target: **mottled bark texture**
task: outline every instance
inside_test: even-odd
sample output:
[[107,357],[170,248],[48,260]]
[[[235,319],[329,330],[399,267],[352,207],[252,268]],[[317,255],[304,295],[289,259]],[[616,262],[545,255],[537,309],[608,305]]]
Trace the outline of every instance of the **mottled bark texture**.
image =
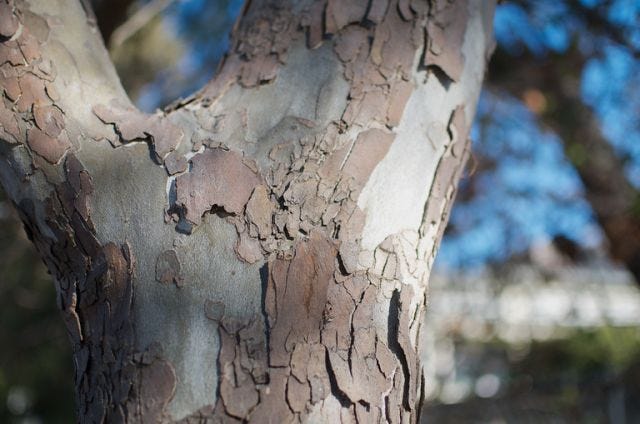
[[425,307],[428,275],[469,150],[468,133],[488,57],[492,49],[492,1],[253,1],[247,4],[232,37],[232,47],[215,79],[198,93],[150,116],[135,109],[122,91],[96,29],[79,2],[0,0],[0,138],[0,179],[55,280],[60,306],[74,347],[78,419],[83,422],[417,422],[423,384],[420,362],[420,327]]

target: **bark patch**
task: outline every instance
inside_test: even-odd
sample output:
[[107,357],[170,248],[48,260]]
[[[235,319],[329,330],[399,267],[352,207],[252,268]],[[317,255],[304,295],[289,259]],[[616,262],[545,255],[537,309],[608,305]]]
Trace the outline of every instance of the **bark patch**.
[[431,10],[426,30],[426,47],[423,57],[423,66],[428,67],[437,67],[452,80],[457,82],[461,77],[464,65],[464,57],[462,50],[466,28],[468,21],[468,0],[458,0],[453,2],[443,1],[434,1],[435,7]]
[[166,250],[158,256],[156,263],[156,280],[163,284],[168,284],[175,283],[177,287],[182,287],[184,284],[184,280],[181,275],[181,266],[175,250]]
[[181,142],[184,135],[181,129],[170,122],[168,118],[157,114],[151,115],[145,114],[130,106],[126,105],[121,102],[114,100],[108,105],[97,105],[93,107],[94,114],[104,123],[113,125],[122,142],[124,143],[136,140],[149,140],[153,148],[153,153],[157,162],[162,163],[169,153],[175,150]]
[[13,12],[13,0],[9,1],[0,1],[0,37],[7,38],[7,39],[13,36],[17,31],[19,26],[19,22],[17,18]]
[[176,182],[177,206],[183,209],[186,220],[194,225],[200,224],[202,215],[217,206],[223,209],[228,213],[238,215],[242,213],[254,190],[262,181],[257,172],[247,164],[240,153],[219,148],[213,148],[194,156],[191,160],[192,167],[190,171],[177,177]]
[[270,365],[275,366],[286,366],[290,360],[290,354],[298,342],[319,342],[323,313],[326,302],[328,285],[332,281],[337,251],[333,243],[315,231],[308,240],[297,245],[293,259],[289,260],[279,259],[269,265],[269,279],[267,284],[266,307],[271,329],[271,338]]

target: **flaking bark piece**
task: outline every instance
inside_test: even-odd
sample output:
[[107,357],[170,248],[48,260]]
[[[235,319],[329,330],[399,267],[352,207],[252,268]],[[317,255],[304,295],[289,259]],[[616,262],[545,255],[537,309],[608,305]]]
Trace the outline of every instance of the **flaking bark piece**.
[[451,152],[453,156],[458,158],[462,155],[467,143],[468,133],[468,127],[466,123],[466,118],[464,106],[458,106],[452,113],[448,127],[448,131],[452,138]]
[[205,316],[209,319],[214,321],[219,322],[223,319],[225,311],[224,303],[207,299],[204,304],[204,310]]
[[360,133],[357,138],[343,169],[345,175],[353,177],[357,186],[361,188],[366,182],[376,166],[384,157],[387,153],[394,139],[394,134],[378,129],[370,129]]
[[375,24],[379,24],[383,19],[386,13],[388,5],[388,0],[371,0],[370,2],[369,9],[367,13],[367,19]]
[[170,362],[162,359],[157,359],[149,365],[141,367],[139,381],[141,417],[144,417],[144,422],[154,423],[163,421],[163,411],[173,397],[176,386],[176,376],[175,371]]
[[21,95],[16,102],[16,106],[20,112],[27,112],[34,106],[48,104],[49,102],[49,98],[45,91],[45,85],[43,80],[31,73],[26,73],[19,78],[19,83]]
[[33,109],[33,112],[36,125],[46,134],[51,137],[58,137],[61,132],[64,128],[64,118],[62,112],[57,107],[52,105],[39,106],[35,105]]
[[6,108],[3,101],[0,98],[0,125],[5,133],[12,136],[12,139],[7,138],[7,141],[11,143],[17,143],[20,132],[17,121],[15,115],[11,110]]
[[37,39],[30,32],[28,28],[24,27],[21,36],[17,38],[18,45],[21,52],[26,62],[26,63],[30,64],[36,60],[41,57],[40,46]]
[[155,115],[148,115],[141,112],[134,108],[125,105],[114,100],[109,106],[100,104],[93,107],[93,112],[103,123],[114,125],[116,130],[124,142],[139,140],[150,139],[153,146],[156,160],[160,162],[172,151],[180,144],[184,135],[181,129],[172,124],[166,117]]
[[307,366],[309,362],[310,350],[310,346],[306,343],[301,343],[296,345],[292,353],[291,358],[290,367],[291,371],[291,375],[296,378],[300,382],[306,382],[308,377],[307,370]]
[[[6,97],[12,102],[16,102],[21,94],[21,90],[17,76],[13,75],[11,71],[4,72],[3,69],[3,74],[9,73],[11,75],[5,75],[3,79],[3,87]],[[14,68],[7,68],[11,70]]]
[[159,162],[164,159],[167,155],[178,147],[181,142],[184,135],[181,129],[170,122],[167,117],[152,116],[150,119],[150,126],[147,133],[151,136],[157,161]]
[[289,376],[287,383],[287,401],[289,405],[294,412],[300,413],[304,411],[307,403],[311,396],[310,389],[309,385],[306,382],[302,383],[298,381],[294,376]]
[[380,371],[389,379],[393,374],[394,370],[398,367],[399,363],[389,348],[381,341],[377,339],[376,346],[376,358]]
[[405,25],[398,13],[387,13],[382,23],[376,26],[374,37],[371,50],[371,58],[373,62],[378,65],[379,72],[387,79],[391,79],[399,71],[403,79],[410,80],[412,71],[412,58],[415,47],[407,34],[396,29]]
[[399,0],[397,5],[398,11],[402,19],[406,21],[410,21],[413,17],[413,13],[410,7],[410,0]]
[[364,46],[368,46],[368,32],[363,28],[354,26],[350,26],[344,30],[342,35],[337,40],[334,49],[341,61],[348,62],[356,59],[360,50]]
[[337,284],[332,284],[329,289],[327,304],[325,310],[325,322],[323,326],[322,333],[323,344],[329,349],[335,351],[344,351],[348,350],[351,344],[351,339],[350,326],[344,324],[350,322],[354,307],[354,302],[344,286]]
[[245,64],[243,64],[240,76],[240,82],[242,86],[248,88],[269,82],[275,79],[279,66],[278,58],[274,55],[269,55],[267,56],[257,57],[250,62]]
[[317,49],[322,43],[324,34],[323,25],[323,11],[325,6],[323,2],[314,2],[310,8],[308,20],[306,23],[308,27],[307,34],[307,46],[311,49]]
[[435,10],[431,9],[431,15],[427,24],[426,48],[423,57],[423,65],[427,67],[434,66],[438,68],[453,81],[457,82],[461,77],[464,65],[464,58],[462,49],[468,18],[468,0],[463,0],[451,2],[436,2]]
[[44,158],[48,163],[57,164],[71,146],[71,144],[65,134],[61,134],[56,138],[51,137],[36,127],[27,131],[27,143],[33,152]]
[[246,231],[239,234],[234,250],[238,257],[243,260],[250,264],[252,264],[262,259],[263,255],[260,243],[257,239],[249,236]]
[[296,245],[294,258],[290,260],[278,259],[269,264],[269,276],[265,301],[271,329],[270,347],[271,351],[270,360],[272,366],[287,366],[290,362],[290,354],[297,343],[319,341],[324,308],[326,303],[328,286],[333,277],[336,254],[336,249],[333,242],[314,230],[308,240]]
[[0,37],[5,38],[10,38],[15,34],[19,27],[19,23],[17,18],[13,12],[12,2],[8,3],[4,1],[0,1]]
[[358,241],[354,240],[344,240],[340,245],[339,253],[342,266],[347,275],[353,273],[357,270],[358,262],[358,258],[360,250]]
[[287,403],[286,394],[286,385],[288,377],[288,371],[284,368],[272,368],[270,372],[270,382],[269,386],[261,388],[260,397],[260,402],[252,412],[252,418],[255,417],[255,419],[249,422],[261,422],[268,416],[268,422],[275,423],[291,423],[296,422],[292,412]]
[[191,160],[192,167],[189,172],[176,177],[176,192],[177,196],[176,205],[184,209],[186,220],[194,225],[200,224],[202,215],[216,206],[223,208],[227,213],[238,215],[242,213],[255,187],[262,183],[260,176],[245,163],[240,153],[219,148],[205,150],[203,153],[195,155]]
[[272,234],[272,206],[270,201],[268,188],[264,185],[258,185],[254,190],[246,206],[246,216],[250,223],[255,226],[259,235],[260,239],[265,239]]
[[13,66],[18,66],[23,65],[24,59],[18,47],[18,43],[14,40],[11,40],[0,43],[0,57],[2,57],[5,62],[7,62]]
[[182,286],[184,281],[180,274],[181,272],[181,266],[175,250],[167,250],[160,254],[157,259],[156,266],[156,280],[161,283],[166,284],[175,283],[178,287]]
[[186,158],[182,155],[174,151],[168,154],[164,161],[165,169],[169,175],[174,175],[186,171],[188,167],[188,162]]
[[412,345],[409,333],[412,315],[411,312],[411,301],[414,295],[413,288],[408,285],[400,290],[398,298],[397,309],[398,307],[396,330],[397,344],[401,351],[399,356],[404,368],[405,378],[409,380],[408,389],[404,394],[405,408],[414,409],[416,402],[418,369],[419,365],[415,350]]
[[346,2],[337,0],[328,0],[325,13],[325,18],[326,32],[330,34],[334,34],[344,27],[352,23],[357,23],[363,20],[367,11],[367,6],[366,2],[362,2],[350,1]]
[[389,392],[392,387],[392,381],[386,378],[378,368],[374,358],[373,357],[374,353],[370,353],[366,361],[364,356],[355,351],[351,369],[350,372],[349,361],[341,357],[337,352],[329,351],[329,362],[335,376],[338,387],[354,403],[361,401],[371,404],[375,404],[380,393]]
[[[94,226],[91,220],[91,208],[89,200],[93,193],[93,185],[92,178],[74,154],[69,154],[65,162],[65,169],[72,196],[72,203],[73,207],[87,223],[90,227]],[[71,214],[71,210],[67,213]]]
[[148,126],[148,119],[144,114],[139,112],[135,109],[122,105],[118,102],[112,102],[112,105],[108,106],[100,104],[93,107],[93,112],[100,120],[106,124],[110,124],[114,125],[121,138],[126,142],[138,139],[144,139],[148,137],[145,131]]
[[258,403],[260,399],[250,374],[240,367],[233,366],[236,358],[236,344],[235,335],[227,333],[221,325],[219,328],[220,344],[219,365],[221,375],[219,388],[220,398],[228,415],[241,419],[247,417],[249,413]]
[[[463,154],[468,145],[467,139],[468,135],[468,129],[465,120],[464,106],[458,106],[451,115],[449,124],[447,129],[452,138],[447,152],[438,165],[436,176],[431,189],[433,198],[445,198],[447,190],[455,182],[456,174],[462,165],[459,159]],[[436,224],[440,222],[444,219],[442,207],[438,202],[428,202],[424,214],[424,222],[430,225]],[[441,226],[442,232],[445,226]]]

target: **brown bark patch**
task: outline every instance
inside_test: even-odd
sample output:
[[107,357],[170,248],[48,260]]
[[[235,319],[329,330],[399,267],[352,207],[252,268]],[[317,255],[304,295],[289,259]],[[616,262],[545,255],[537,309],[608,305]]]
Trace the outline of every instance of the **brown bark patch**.
[[184,215],[187,221],[195,225],[199,224],[204,213],[210,211],[213,207],[218,206],[228,213],[239,215],[242,213],[254,190],[262,181],[257,172],[245,163],[240,153],[219,148],[213,148],[194,156],[191,160],[192,167],[190,171],[177,177],[176,182],[176,190],[177,196],[176,205],[184,210]]
[[463,42],[468,20],[468,0],[460,0],[455,2],[441,1],[434,2],[435,6],[432,8],[426,30],[426,47],[423,57],[423,66],[428,67],[437,67],[453,81],[459,81],[464,65],[464,57],[462,51]]
[[13,7],[13,1],[3,0],[5,1],[0,1],[0,37],[9,38],[15,34],[19,27],[19,22],[17,18],[14,14]]
[[168,174],[173,175],[184,172],[188,169],[188,162],[186,158],[182,155],[174,151],[173,150],[165,159],[164,164]]
[[35,122],[39,129],[49,136],[54,138],[59,136],[64,127],[64,120],[62,112],[57,107],[52,105],[40,106],[35,105],[33,111]]
[[141,422],[150,423],[160,422],[163,416],[164,410],[173,396],[176,384],[176,376],[172,365],[168,361],[161,359],[157,359],[151,364],[140,369],[139,385],[140,405],[140,414]]
[[4,103],[0,98],[0,126],[4,139],[13,144],[17,143],[20,135],[20,131],[18,125],[15,115],[11,110],[5,107]]
[[175,250],[166,250],[159,255],[156,262],[156,280],[163,284],[168,284],[175,283],[177,287],[182,287],[184,283],[184,280],[181,275],[181,265]]
[[27,143],[31,149],[33,151],[47,161],[53,164],[57,163],[71,147],[71,144],[66,136],[55,138],[48,135],[44,132],[36,128],[32,128],[27,133]]
[[176,149],[181,142],[184,135],[181,129],[172,123],[164,116],[145,114],[134,108],[117,101],[112,101],[110,105],[97,105],[93,107],[94,114],[104,123],[113,125],[122,142],[126,143],[135,140],[150,140],[156,161],[162,163],[168,154]]
[[[26,143],[32,152],[51,164],[58,164],[65,154],[72,147],[65,130],[65,119],[63,111],[52,103],[45,86],[55,79],[56,70],[52,62],[42,57],[41,48],[47,37],[48,28],[44,22],[41,31],[34,29],[40,38],[33,35],[30,28],[23,24],[21,30],[17,32],[20,22],[27,16],[16,10],[12,2],[0,1],[0,83],[5,98],[14,104],[11,109],[3,99],[0,108],[0,124],[9,141],[24,142],[22,124],[26,122]],[[10,34],[16,38],[9,40],[2,38]]]
[[247,219],[250,223],[250,232],[252,237],[258,237],[263,240],[270,236],[272,232],[272,210],[273,208],[270,199],[268,189],[265,185],[258,185],[254,190],[246,206],[246,215]]
[[376,24],[380,23],[387,12],[387,9],[389,4],[389,0],[371,0],[369,5],[369,9],[367,15],[367,19],[372,22]]
[[289,260],[279,259],[269,265],[269,280],[267,284],[266,307],[271,329],[271,341],[270,362],[271,366],[287,366],[290,360],[289,356],[298,342],[319,342],[323,313],[327,297],[328,283],[332,281],[337,251],[333,243],[314,231],[308,241],[297,244],[293,259]]
[[220,377],[220,397],[224,405],[225,410],[230,416],[238,418],[244,418],[248,416],[250,412],[259,402],[259,394],[250,373],[234,362],[237,352],[238,347],[235,342],[235,337],[229,334],[222,328],[220,333],[221,343],[221,347],[219,359],[221,376]]
[[362,21],[367,11],[367,3],[362,1],[354,1],[344,2],[337,0],[328,0],[325,13],[325,20],[326,32],[330,34],[334,34],[346,26],[352,23],[358,23]]
[[261,245],[258,239],[249,235],[246,230],[239,234],[234,250],[239,257],[241,259],[251,264],[255,263],[263,258],[263,252],[261,248]]

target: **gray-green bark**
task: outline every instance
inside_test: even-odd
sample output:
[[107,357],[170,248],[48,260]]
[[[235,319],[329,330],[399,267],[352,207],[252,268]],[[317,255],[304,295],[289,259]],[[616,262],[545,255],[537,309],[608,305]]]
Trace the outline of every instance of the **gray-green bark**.
[[0,79],[5,94],[0,105],[1,153],[0,179],[55,280],[59,302],[74,348],[79,419],[84,422],[120,421],[251,422],[417,422],[422,382],[419,359],[419,330],[425,306],[428,275],[469,149],[468,132],[492,44],[493,1],[395,1],[377,0],[342,3],[335,1],[250,2],[234,32],[232,48],[216,78],[193,97],[163,112],[147,115],[135,110],[121,89],[95,27],[89,25],[80,3],[61,1],[0,2]]

